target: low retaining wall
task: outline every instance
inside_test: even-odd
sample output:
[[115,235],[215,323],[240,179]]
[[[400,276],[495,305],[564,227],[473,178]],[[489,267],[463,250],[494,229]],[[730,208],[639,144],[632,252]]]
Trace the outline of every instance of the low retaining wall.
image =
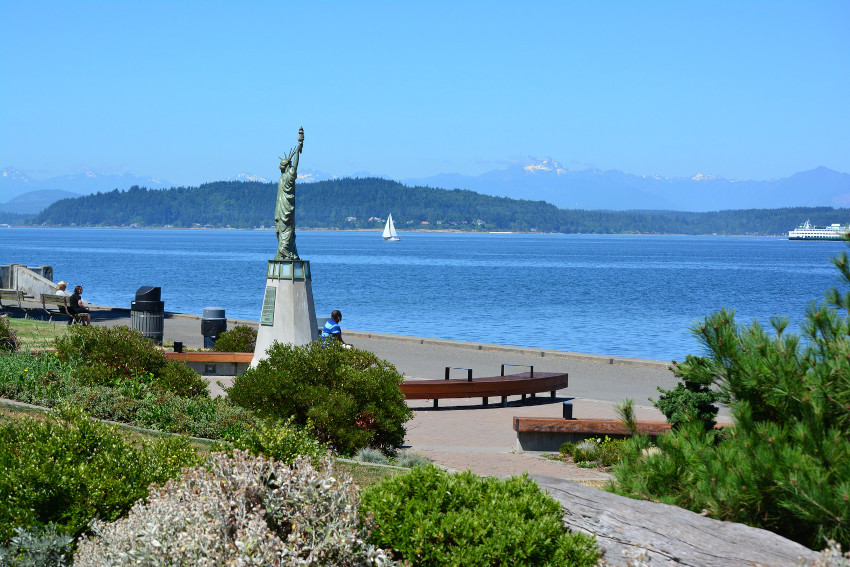
[[[516,451],[558,451],[563,443],[570,442],[578,442],[587,438],[607,435],[613,438],[626,438],[630,433],[619,420],[593,419],[533,418],[513,417],[513,428],[517,435]],[[671,425],[665,421],[637,421],[638,432],[645,435],[654,436],[670,431]]]
[[185,363],[194,371],[204,376],[237,376],[246,370],[249,366],[253,357],[253,353],[215,352],[187,352],[181,353],[169,352],[164,354],[168,360],[177,360]]
[[34,297],[39,298],[42,293],[55,293],[55,285],[52,280],[53,278],[53,270],[51,266],[27,266],[20,264],[12,264],[0,266],[0,287],[7,289],[11,289],[23,291],[29,295]]

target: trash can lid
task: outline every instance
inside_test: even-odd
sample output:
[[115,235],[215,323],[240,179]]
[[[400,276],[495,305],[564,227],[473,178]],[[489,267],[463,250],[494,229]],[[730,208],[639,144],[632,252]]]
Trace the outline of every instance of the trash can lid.
[[208,307],[203,309],[203,319],[225,319],[225,309],[218,307]]
[[147,286],[142,286],[138,288],[136,294],[135,299],[141,301],[161,301],[161,287]]

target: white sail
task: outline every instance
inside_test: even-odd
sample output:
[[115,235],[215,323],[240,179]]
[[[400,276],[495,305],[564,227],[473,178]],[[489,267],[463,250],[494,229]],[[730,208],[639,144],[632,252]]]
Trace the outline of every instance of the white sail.
[[382,236],[384,240],[390,240],[395,241],[400,240],[396,232],[392,218],[391,213],[388,217]]

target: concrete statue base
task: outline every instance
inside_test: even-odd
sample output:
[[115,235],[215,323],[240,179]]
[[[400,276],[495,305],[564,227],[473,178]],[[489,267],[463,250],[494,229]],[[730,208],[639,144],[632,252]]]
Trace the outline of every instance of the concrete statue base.
[[251,367],[255,367],[262,359],[266,358],[266,351],[274,342],[289,343],[297,346],[306,344],[318,338],[318,330],[312,291],[309,261],[299,260],[269,260],[268,265],[267,280],[256,345]]

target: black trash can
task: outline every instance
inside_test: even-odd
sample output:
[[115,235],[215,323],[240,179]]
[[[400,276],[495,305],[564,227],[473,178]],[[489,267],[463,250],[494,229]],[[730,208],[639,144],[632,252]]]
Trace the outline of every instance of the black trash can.
[[210,349],[214,347],[215,343],[221,334],[227,329],[225,311],[222,307],[208,307],[203,309],[203,315],[201,321],[201,333],[204,338],[204,348]]
[[144,337],[150,339],[160,345],[163,339],[164,319],[164,303],[161,299],[161,287],[141,286],[136,293],[135,300],[131,302],[131,323],[133,328],[141,332]]

